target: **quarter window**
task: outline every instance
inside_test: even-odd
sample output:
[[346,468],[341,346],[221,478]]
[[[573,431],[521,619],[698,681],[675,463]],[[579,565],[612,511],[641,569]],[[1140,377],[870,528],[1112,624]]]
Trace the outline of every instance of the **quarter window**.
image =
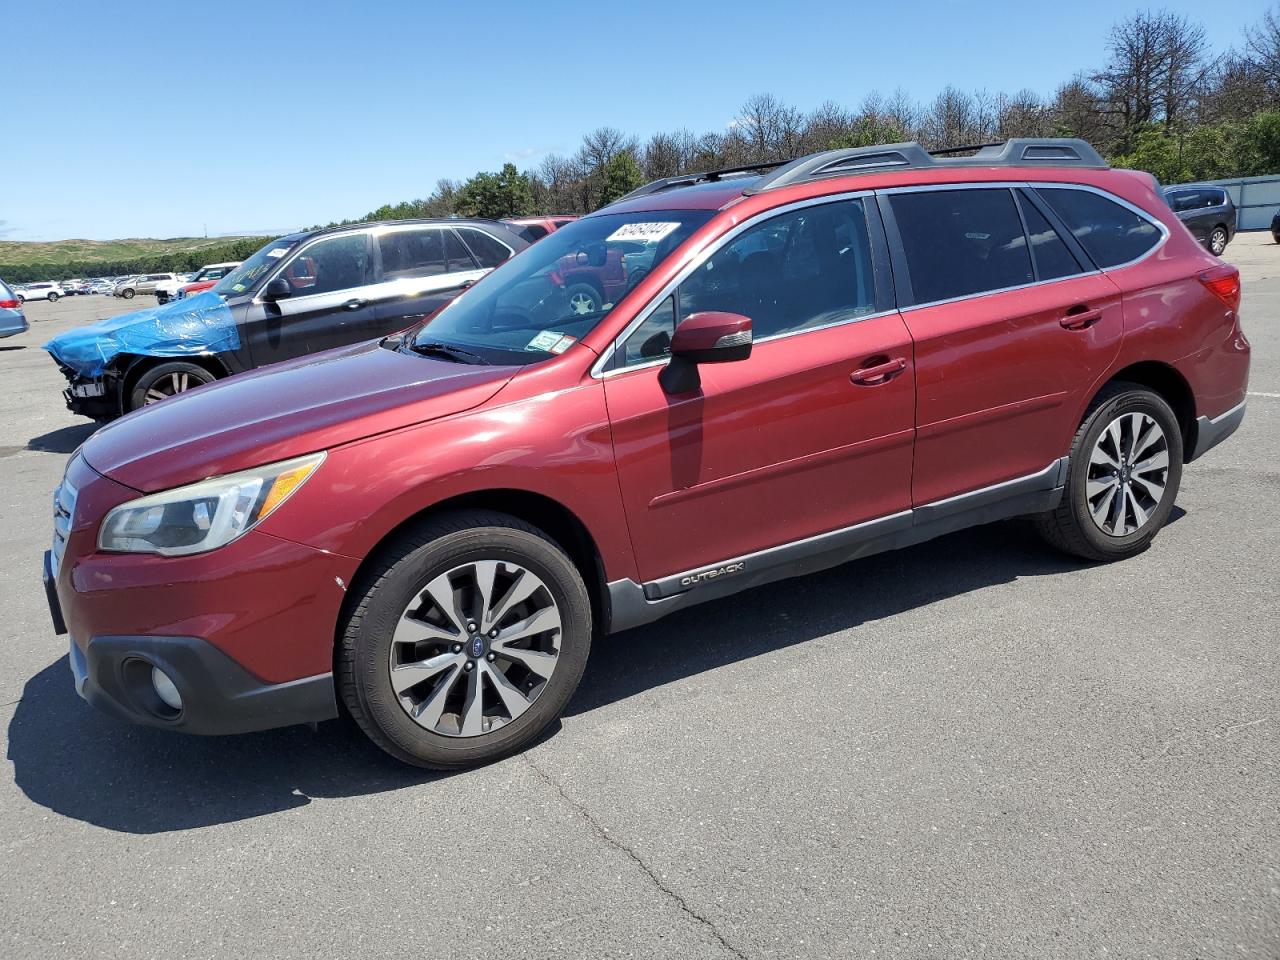
[[1035,279],[1020,218],[1009,188],[905,192],[891,195],[890,202],[905,251],[915,302],[930,303],[1028,284]]
[[443,231],[437,228],[413,230],[400,230],[384,233],[378,237],[379,249],[381,255],[383,276],[385,280],[433,276],[445,273],[446,269],[444,254]]
[[1044,216],[1025,196],[1020,194],[1019,203],[1024,217],[1038,281],[1046,281],[1076,275],[1082,273],[1082,268],[1066,243]]
[[751,318],[755,340],[857,318],[875,311],[875,282],[863,201],[854,199],[799,209],[770,219],[747,230],[703,262],[628,338],[624,353],[624,364],[640,363],[669,355],[671,335],[679,321],[695,312],[718,311],[737,313]]
[[1037,192],[1062,219],[1084,249],[1099,267],[1112,267],[1136,260],[1151,250],[1161,240],[1161,233],[1154,224],[1123,206],[1093,192],[1080,189],[1038,188]]
[[510,249],[488,234],[480,230],[465,228],[458,231],[480,266],[484,268],[493,268],[504,262],[512,255]]

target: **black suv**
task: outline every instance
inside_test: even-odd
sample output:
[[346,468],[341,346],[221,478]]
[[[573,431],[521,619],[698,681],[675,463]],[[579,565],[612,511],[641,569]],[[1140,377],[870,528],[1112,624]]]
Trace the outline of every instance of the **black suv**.
[[450,219],[365,223],[288,235],[269,242],[209,291],[162,306],[108,319],[58,335],[45,345],[71,384],[63,394],[72,412],[106,420],[228,375],[323,350],[389,335],[428,317],[483,275],[530,244],[502,222],[483,220]]
[[1189,184],[1165,188],[1164,195],[1171,208],[1196,238],[1211,252],[1217,256],[1222,255],[1236,230],[1236,208],[1228,192],[1221,187]]

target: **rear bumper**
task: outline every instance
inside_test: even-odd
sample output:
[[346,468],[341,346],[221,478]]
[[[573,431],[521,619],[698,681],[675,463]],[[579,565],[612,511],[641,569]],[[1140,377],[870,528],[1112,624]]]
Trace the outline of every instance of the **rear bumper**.
[[[259,680],[209,642],[194,637],[104,636],[92,638],[83,650],[72,638],[69,659],[77,693],[96,708],[127,722],[203,735],[235,734],[331,719],[338,715],[332,673],[326,673],[274,685]],[[162,670],[182,697],[179,709],[162,700],[152,683],[153,667]]]
[[1245,414],[1246,404],[1242,402],[1235,407],[1213,419],[1203,416],[1196,419],[1196,439],[1192,450],[1186,460],[1190,462],[1196,460],[1236,431],[1242,422]]
[[6,311],[0,311],[0,338],[17,335],[26,332],[29,328],[28,320],[21,314],[14,315],[10,314],[6,315]]

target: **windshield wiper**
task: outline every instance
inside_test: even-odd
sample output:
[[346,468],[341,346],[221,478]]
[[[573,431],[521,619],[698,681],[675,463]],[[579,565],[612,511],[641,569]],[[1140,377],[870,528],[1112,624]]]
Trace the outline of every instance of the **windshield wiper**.
[[442,357],[457,362],[472,364],[488,365],[490,363],[479,355],[456,346],[442,342],[433,341],[421,343],[415,342],[406,344],[407,348],[416,353],[424,355]]

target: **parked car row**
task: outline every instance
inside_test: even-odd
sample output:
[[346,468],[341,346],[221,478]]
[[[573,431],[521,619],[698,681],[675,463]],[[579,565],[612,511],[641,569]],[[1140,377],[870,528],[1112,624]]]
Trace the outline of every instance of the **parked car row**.
[[43,567],[53,625],[67,635],[76,692],[115,717],[171,730],[226,734],[351,715],[373,741],[402,762],[446,769],[487,762],[528,746],[558,717],[577,687],[593,640],[711,599],[995,520],[1029,515],[1049,545],[1092,561],[1119,561],[1145,550],[1170,516],[1184,467],[1232,434],[1244,419],[1250,348],[1239,322],[1240,274],[1202,249],[1148,174],[1110,169],[1084,141],[1043,139],[980,148],[973,157],[936,157],[915,144],[832,150],[771,168],[737,168],[658,181],[530,243],[502,223],[458,220],[370,224],[290,235],[266,245],[208,292],[50,342],[75,411],[104,416],[160,401],[92,435],[69,462],[54,502],[54,536]]
[[[451,219],[362,224],[293,234],[270,242],[207,289],[159,307],[112,318],[58,335],[45,345],[70,383],[64,395],[71,411],[105,420],[230,375],[299,356],[392,333],[432,315],[456,295],[529,244],[511,228],[499,221]],[[117,295],[143,291],[145,283],[137,278]]]

